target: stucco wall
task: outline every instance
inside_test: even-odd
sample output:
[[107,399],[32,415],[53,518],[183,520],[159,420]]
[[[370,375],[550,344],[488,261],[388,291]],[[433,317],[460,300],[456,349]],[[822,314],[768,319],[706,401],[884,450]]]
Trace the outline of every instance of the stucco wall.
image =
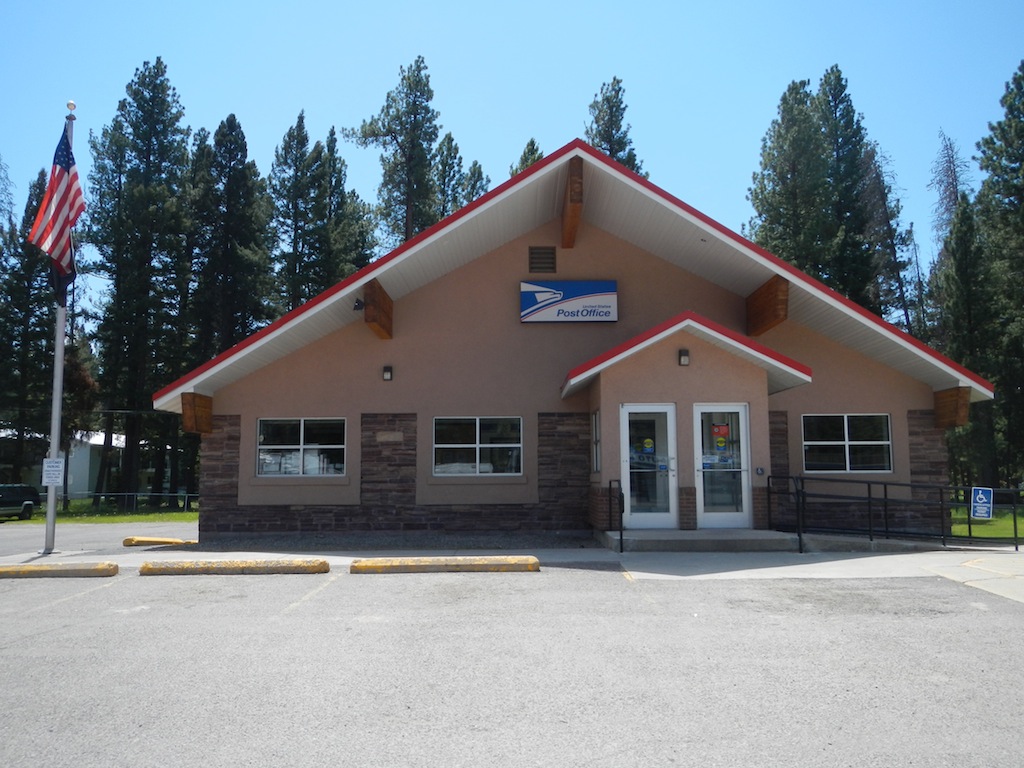
[[795,475],[804,472],[801,415],[806,414],[860,414],[883,413],[889,415],[892,435],[893,471],[888,473],[865,473],[864,477],[895,482],[912,482],[908,412],[933,409],[933,393],[928,386],[858,353],[852,352],[808,328],[788,321],[760,337],[759,341],[812,368],[813,383],[776,394],[769,398],[771,411],[788,411],[789,471]]
[[[678,478],[681,495],[691,494],[694,485],[693,410],[694,403],[748,403],[751,476],[757,521],[760,489],[776,466],[802,472],[801,413],[889,413],[892,422],[894,471],[885,475],[895,481],[913,479],[907,414],[932,408],[932,394],[926,386],[839,346],[809,328],[787,322],[758,338],[759,342],[813,368],[813,383],[768,397],[765,371],[682,331],[602,373],[591,389],[562,400],[559,389],[568,371],[687,309],[744,334],[745,300],[584,223],[573,250],[557,249],[557,274],[532,276],[528,270],[528,247],[554,245],[560,241],[560,222],[554,221],[405,296],[383,276],[384,287],[394,292],[393,339],[382,340],[361,322],[339,329],[213,394],[214,415],[231,423],[230,435],[204,439],[203,481],[242,527],[279,515],[300,528],[313,518],[330,527],[373,525],[372,509],[387,518],[397,506],[409,512],[397,525],[441,525],[454,510],[482,524],[572,525],[586,516],[587,496],[620,474],[618,407],[623,402],[675,402],[679,451]],[[434,478],[432,471],[433,418],[457,416],[521,417],[523,421],[523,476],[491,478]],[[259,418],[329,417],[347,419],[345,477],[256,477],[257,423]],[[618,323],[523,324],[519,320],[519,282],[542,279],[618,280]],[[400,448],[398,501],[381,502],[382,482],[365,469],[381,465],[389,450]],[[565,467],[544,435],[557,435],[545,421],[552,413],[572,424]],[[601,473],[590,472],[589,418],[593,410],[601,410]],[[775,412],[771,434],[786,441],[786,460],[772,455],[768,410]],[[235,499],[227,503],[223,477],[233,462]],[[400,427],[366,422],[367,415],[401,416]],[[678,366],[676,350],[690,349],[690,366]],[[393,381],[382,381],[383,366],[393,367]],[[681,508],[681,525],[688,519],[689,502]],[[553,504],[555,524],[543,517]],[[560,482],[569,490],[551,495]]]

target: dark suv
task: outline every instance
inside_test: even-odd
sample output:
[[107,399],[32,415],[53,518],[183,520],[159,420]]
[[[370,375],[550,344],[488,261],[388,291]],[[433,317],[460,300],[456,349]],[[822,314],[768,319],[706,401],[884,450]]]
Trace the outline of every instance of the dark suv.
[[35,507],[41,504],[39,491],[31,485],[19,484],[1,484],[0,489],[0,517],[7,517],[16,516],[26,521],[31,518]]

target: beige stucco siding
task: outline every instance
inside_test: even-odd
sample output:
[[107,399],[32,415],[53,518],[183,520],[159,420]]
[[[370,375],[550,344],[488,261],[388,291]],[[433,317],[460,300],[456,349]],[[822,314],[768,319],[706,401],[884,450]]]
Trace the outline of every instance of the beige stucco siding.
[[[393,339],[381,340],[361,323],[350,325],[215,393],[214,413],[241,415],[240,498],[241,503],[291,503],[298,489],[310,503],[358,503],[359,422],[361,413],[417,413],[418,461],[417,495],[420,503],[528,501],[536,499],[536,414],[543,412],[589,412],[587,392],[562,400],[559,389],[569,370],[686,309],[693,309],[731,328],[743,328],[744,300],[592,227],[582,227],[575,249],[557,251],[558,274],[537,276],[528,272],[528,246],[556,244],[561,233],[555,221],[394,302]],[[431,477],[432,421],[435,416],[521,416],[524,420],[524,477],[512,479],[440,479]],[[348,478],[344,479],[256,478],[256,427],[259,417],[346,417]],[[619,321],[615,323],[519,323],[519,282],[544,277],[560,280],[618,280]],[[384,383],[381,368],[392,365],[395,379]]]
[[759,341],[811,367],[813,374],[813,384],[777,393],[769,398],[769,409],[789,411],[789,463],[793,474],[803,473],[802,414],[855,414],[886,413],[890,415],[892,437],[893,471],[889,473],[870,473],[861,477],[897,482],[911,482],[907,413],[911,410],[928,410],[933,408],[933,393],[928,386],[860,354],[853,352],[806,327],[789,321],[762,336]]

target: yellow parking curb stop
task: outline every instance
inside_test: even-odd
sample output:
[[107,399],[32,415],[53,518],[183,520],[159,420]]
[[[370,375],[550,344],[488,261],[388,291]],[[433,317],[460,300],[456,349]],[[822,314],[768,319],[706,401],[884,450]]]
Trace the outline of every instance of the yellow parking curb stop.
[[194,545],[199,542],[195,540],[184,540],[175,538],[143,537],[134,536],[123,539],[123,546],[127,547],[140,546],[171,546]]
[[225,575],[296,574],[328,573],[330,569],[329,563],[322,559],[300,559],[298,560],[217,560],[144,562],[140,567],[139,575],[200,575],[204,574]]
[[535,556],[442,556],[420,557],[384,557],[356,559],[351,564],[349,573],[423,573],[446,572],[507,572],[540,571],[539,562]]
[[90,577],[104,577],[113,576],[118,573],[118,564],[107,561],[96,563],[57,563],[35,564],[0,566],[0,578],[38,578],[53,577],[57,578]]

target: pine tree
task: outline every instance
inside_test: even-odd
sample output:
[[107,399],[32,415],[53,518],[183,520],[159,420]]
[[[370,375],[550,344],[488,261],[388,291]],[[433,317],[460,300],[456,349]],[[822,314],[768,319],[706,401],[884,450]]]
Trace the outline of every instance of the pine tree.
[[312,257],[313,208],[316,191],[309,139],[302,110],[298,116],[295,125],[286,132],[281,144],[277,147],[269,179],[269,188],[274,204],[273,220],[278,243],[275,253],[278,280],[282,288],[282,297],[286,311],[293,309],[316,293],[308,284],[308,263]]
[[[976,221],[975,210],[966,193],[962,193],[943,248],[947,260],[937,277],[942,298],[940,318],[946,354],[969,369],[988,374],[1000,363],[992,355],[995,346],[998,321],[994,311],[992,266]],[[950,434],[949,447],[952,467],[962,484],[995,485],[998,475],[995,446],[997,441],[992,403],[979,403],[972,406],[970,423]]]
[[828,267],[823,252],[824,220],[828,196],[826,149],[818,117],[815,112],[808,80],[791,82],[780,100],[778,114],[762,141],[760,171],[754,174],[748,196],[756,213],[748,227],[753,240],[766,249],[805,272],[820,279],[828,279]]
[[892,191],[894,183],[887,158],[882,157],[875,142],[868,142],[862,158],[864,169],[864,184],[858,199],[865,213],[864,239],[872,256],[875,285],[871,293],[875,295],[880,313],[910,333],[914,333],[913,307],[915,303],[913,283],[904,278],[910,263],[907,254],[912,251],[913,229],[903,230],[900,222],[901,204]]
[[465,176],[462,193],[462,198],[465,204],[469,203],[485,194],[489,190],[491,182],[491,178],[484,173],[482,167],[478,161],[473,160]]
[[1024,480],[1024,374],[1024,175],[1021,170],[1024,166],[1024,60],[1004,89],[1000,102],[1004,110],[1003,120],[989,124],[989,134],[978,143],[980,169],[987,174],[982,183],[976,200],[983,242],[993,255],[993,282],[1001,288],[995,301],[998,311],[998,346],[995,352],[997,363],[989,373],[1000,395],[996,405],[998,430],[1002,436],[1000,461],[1004,481],[1014,486]]
[[869,218],[861,198],[868,166],[864,159],[867,143],[860,116],[856,113],[847,89],[847,82],[837,66],[832,66],[823,76],[816,99],[825,141],[829,201],[827,206],[823,238],[828,282],[841,293],[864,307],[881,314],[881,305],[875,281],[876,266],[866,234]]
[[[175,89],[170,85],[165,64],[159,57],[154,63],[145,62],[128,85],[114,121],[99,138],[91,137],[94,163],[89,185],[96,204],[90,206],[89,238],[99,253],[98,270],[108,278],[111,286],[98,328],[100,383],[108,408],[123,412],[125,443],[121,466],[121,490],[129,495],[138,491],[146,415],[152,413],[151,394],[166,383],[166,350],[160,343],[167,329],[181,320],[174,316],[178,301],[174,276],[180,274],[191,255],[185,248],[186,214],[185,178],[188,167],[188,129],[181,124],[184,114]],[[109,417],[105,425],[107,445],[115,424]]]
[[363,202],[355,190],[347,190],[347,165],[338,151],[337,133],[332,125],[324,145],[317,142],[311,157],[314,182],[314,200],[312,208],[313,261],[311,267],[310,297],[316,295],[370,262],[375,245],[373,216],[370,206]]
[[969,192],[968,181],[969,163],[961,154],[956,142],[939,130],[940,149],[932,167],[932,178],[927,187],[936,193],[937,198],[933,210],[934,215],[933,228],[937,239],[940,244],[949,236],[953,220],[959,204],[961,193]]
[[838,67],[832,66],[822,77],[817,94],[811,95],[808,81],[791,82],[780,102],[779,113],[762,142],[761,170],[755,174],[748,194],[756,212],[748,228],[756,242],[866,308],[880,315],[898,313],[906,327],[911,327],[910,302],[903,271],[909,263],[905,254],[913,248],[911,233],[899,225],[900,204],[894,193],[878,147],[869,141],[847,91],[847,84]]
[[630,170],[646,178],[647,174],[642,169],[642,162],[637,159],[629,133],[631,126],[624,123],[626,108],[622,81],[617,77],[613,77],[611,83],[603,83],[600,90],[589,107],[591,122],[586,126],[585,135],[587,142]]
[[530,166],[544,157],[543,153],[535,139],[531,137],[528,141],[517,163],[509,167],[509,175],[512,177],[525,170]]
[[52,289],[49,285],[49,257],[26,240],[45,191],[47,180],[45,172],[40,171],[30,188],[20,228],[9,211],[5,226],[0,227],[0,293],[5,299],[0,305],[0,351],[4,355],[5,369],[0,381],[0,426],[11,431],[11,450],[4,460],[11,468],[11,476],[6,482],[25,482],[28,469],[46,453],[47,444],[40,436],[48,435],[53,361],[54,302]]
[[212,357],[239,342],[272,318],[272,283],[268,248],[270,203],[265,187],[254,162],[249,160],[244,132],[235,115],[231,114],[220,125],[214,135],[210,168],[212,187],[209,195],[211,208],[205,217],[209,227],[209,248],[198,261],[198,283],[196,287],[197,325],[197,345],[203,357]]
[[453,213],[464,205],[466,174],[463,168],[463,159],[452,135],[449,131],[441,140],[434,152],[433,167],[434,184],[437,194],[437,204],[436,219],[440,221]]
[[398,87],[388,93],[381,111],[348,134],[361,146],[380,146],[383,177],[379,189],[380,218],[386,234],[393,244],[407,241],[437,221],[436,193],[432,172],[433,149],[439,135],[438,112],[431,107],[433,96],[426,64],[421,55],[408,68],[400,67]]

